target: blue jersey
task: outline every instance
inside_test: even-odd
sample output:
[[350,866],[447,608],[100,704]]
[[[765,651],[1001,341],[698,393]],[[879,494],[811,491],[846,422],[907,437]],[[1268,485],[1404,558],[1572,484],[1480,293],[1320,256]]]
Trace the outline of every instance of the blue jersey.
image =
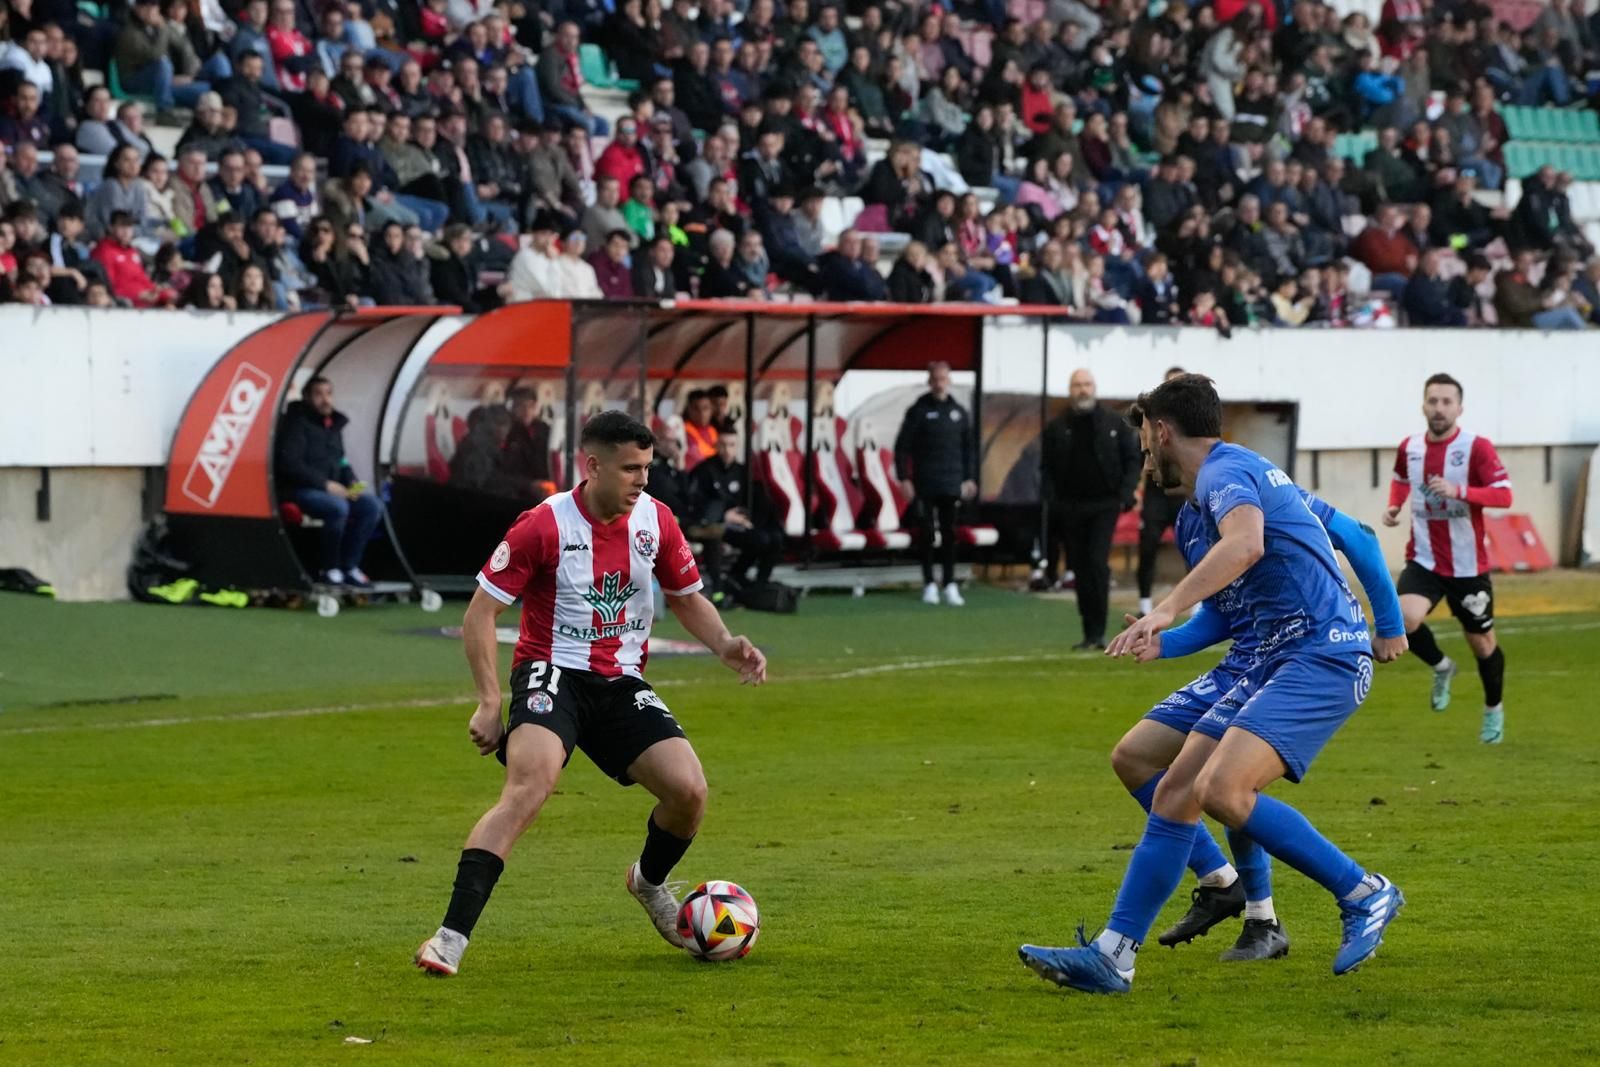
[[1353,596],[1334,557],[1334,547],[1325,526],[1335,510],[1303,491],[1265,458],[1237,445],[1219,444],[1212,449],[1197,475],[1195,498],[1181,510],[1176,530],[1179,546],[1191,568],[1220,539],[1219,524],[1232,509],[1244,503],[1262,510],[1264,520],[1264,555],[1234,582],[1207,600],[1227,620],[1236,643],[1229,656],[1256,659],[1307,648],[1340,653],[1371,653],[1370,639],[1359,601]]

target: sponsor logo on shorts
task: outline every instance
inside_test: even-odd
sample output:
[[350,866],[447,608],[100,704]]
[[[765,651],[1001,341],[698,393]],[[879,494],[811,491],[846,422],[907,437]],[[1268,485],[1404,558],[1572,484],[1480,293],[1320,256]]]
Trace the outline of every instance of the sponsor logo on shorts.
[[1491,595],[1485,591],[1477,591],[1461,598],[1461,602],[1464,608],[1477,618],[1482,618],[1491,605]]
[[504,570],[509,564],[511,551],[508,542],[502,541],[495,549],[490,561],[490,571],[497,572]]
[[527,708],[530,713],[540,715],[548,714],[554,709],[554,702],[550,694],[541,690],[531,693],[527,700]]
[[1199,721],[1222,727],[1229,726],[1233,717],[1232,709],[1225,709],[1229,712],[1225,714],[1214,708],[1206,712]]
[[267,374],[249,363],[241,363],[226,391],[182,485],[183,494],[202,507],[209,509],[215,506],[246,439],[267,399],[272,380]]
[[1358,705],[1364,701],[1369,693],[1372,681],[1373,666],[1370,658],[1363,656],[1359,661],[1356,679],[1354,683],[1354,696]]
[[653,690],[645,689],[635,693],[634,698],[636,710],[642,710],[647,707],[654,708],[671,718],[671,713],[665,704]]

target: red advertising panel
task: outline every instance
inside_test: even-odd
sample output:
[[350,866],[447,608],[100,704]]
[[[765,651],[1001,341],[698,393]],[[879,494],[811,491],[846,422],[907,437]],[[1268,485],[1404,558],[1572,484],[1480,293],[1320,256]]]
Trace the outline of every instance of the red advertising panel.
[[315,334],[331,317],[326,311],[291,316],[271,324],[242,340],[211,370],[189,402],[175,437],[169,464],[165,509],[167,513],[262,518],[272,518],[270,471],[273,426],[288,379]]

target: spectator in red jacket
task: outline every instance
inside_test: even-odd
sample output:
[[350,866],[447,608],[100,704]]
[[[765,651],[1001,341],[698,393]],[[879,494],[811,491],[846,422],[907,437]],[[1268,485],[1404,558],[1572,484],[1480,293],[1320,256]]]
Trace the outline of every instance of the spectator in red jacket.
[[597,180],[607,177],[616,178],[621,189],[629,189],[633,178],[647,173],[646,161],[638,143],[638,129],[636,120],[630,116],[617,120],[615,139],[607,146],[595,163],[595,176]]
[[1404,219],[1397,207],[1387,204],[1380,207],[1374,223],[1363,230],[1350,247],[1350,254],[1369,268],[1373,273],[1372,288],[1386,290],[1398,300],[1403,297],[1407,279],[1418,267],[1418,249],[1404,231]]
[[137,250],[132,245],[135,230],[134,221],[129,213],[121,210],[111,213],[109,234],[96,245],[90,255],[105,271],[112,293],[119,299],[138,307],[170,307],[175,303],[178,295],[174,290],[157,286],[148,275]]
[[632,237],[627,231],[617,230],[608,235],[603,249],[591,257],[589,261],[594,270],[599,287],[606,299],[631,299],[634,295],[629,258]]
[[266,32],[266,38],[271,51],[276,79],[280,90],[291,95],[305,92],[308,72],[320,64],[311,43],[296,27],[294,0],[273,0],[271,20]]

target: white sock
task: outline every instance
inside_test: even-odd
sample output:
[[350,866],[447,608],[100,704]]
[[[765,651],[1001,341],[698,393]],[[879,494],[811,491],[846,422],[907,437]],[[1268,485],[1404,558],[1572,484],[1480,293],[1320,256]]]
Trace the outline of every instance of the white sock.
[[1503,704],[1497,704],[1493,706],[1485,706],[1485,712],[1503,712]]
[[1275,922],[1277,917],[1271,896],[1269,896],[1259,901],[1251,901],[1247,899],[1244,916],[1247,920],[1251,919]]
[[1127,977],[1132,974],[1139,945],[1130,938],[1107,929],[1098,936],[1093,943],[1095,947],[1111,960],[1114,966]]
[[1139,597],[1139,611],[1141,615],[1147,615],[1151,613],[1153,609],[1153,605],[1152,598],[1148,597]]
[[1447,672],[1453,669],[1455,665],[1450,657],[1446,656],[1433,669],[1437,672],[1442,673]]
[[1238,879],[1238,874],[1235,868],[1229,863],[1225,862],[1223,866],[1199,878],[1198,883],[1202,886],[1214,888],[1225,888],[1233,884]]
[[1357,902],[1372,894],[1382,887],[1382,881],[1376,876],[1368,872],[1354,890],[1345,895],[1342,899],[1351,902]]

